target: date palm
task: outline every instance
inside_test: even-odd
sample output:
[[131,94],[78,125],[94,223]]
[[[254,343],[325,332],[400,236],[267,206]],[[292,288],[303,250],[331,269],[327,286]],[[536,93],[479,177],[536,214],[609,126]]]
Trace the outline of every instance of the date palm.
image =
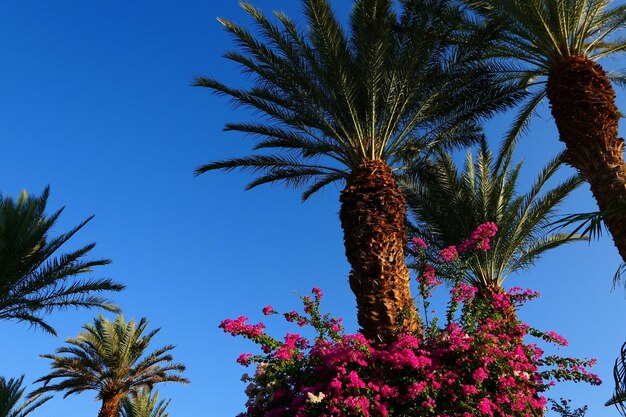
[[49,215],[45,213],[50,188],[46,187],[40,196],[30,196],[23,191],[16,200],[0,195],[0,320],[14,320],[26,322],[56,335],[54,328],[44,320],[45,315],[53,311],[73,307],[101,308],[116,312],[120,309],[106,299],[93,294],[105,291],[120,291],[125,287],[108,279],[96,278],[86,279],[82,277],[95,268],[110,263],[105,259],[86,259],[95,246],[93,243],[65,253],[59,253],[60,248],[90,221],[93,215],[69,231],[58,236],[51,236],[51,232],[64,208]]
[[0,377],[0,417],[25,417],[52,397],[49,396],[45,397],[41,397],[41,395],[35,395],[25,401],[20,405],[17,404],[21,399],[25,390],[22,386],[23,377],[6,379],[4,377]]
[[169,413],[165,412],[171,400],[166,401],[162,400],[158,402],[158,391],[152,392],[146,389],[143,389],[137,393],[126,397],[122,400],[120,417],[169,417]]
[[[511,133],[510,140],[515,138],[538,103],[547,96],[559,134],[559,138],[566,146],[564,161],[578,170],[588,183],[601,212],[610,210],[613,205],[622,203],[626,198],[626,167],[623,157],[623,139],[618,136],[618,121],[621,115],[615,104],[615,94],[610,81],[625,82],[622,74],[609,74],[595,61],[626,50],[626,42],[619,36],[626,23],[626,5],[612,6],[611,0],[463,0],[501,29],[490,51],[488,57],[503,60],[511,77],[519,77],[531,88],[536,85],[535,93],[524,106]],[[622,258],[626,262],[626,216],[609,216],[605,221]]]
[[303,200],[331,183],[342,183],[340,218],[344,236],[346,256],[351,266],[349,281],[357,300],[358,321],[366,338],[382,340],[402,326],[415,331],[420,325],[409,288],[409,275],[404,258],[406,239],[404,199],[397,185],[394,170],[402,169],[406,161],[429,148],[472,142],[476,137],[476,119],[501,108],[513,98],[510,87],[486,88],[493,85],[482,68],[463,67],[452,61],[462,53],[452,53],[447,40],[455,29],[439,16],[455,14],[451,9],[437,15],[431,12],[445,10],[443,1],[421,1],[422,8],[403,7],[401,16],[397,16],[391,0],[356,0],[349,21],[350,33],[346,33],[333,13],[328,0],[302,0],[308,28],[306,32],[283,13],[275,13],[276,23],[270,21],[260,11],[243,2],[243,7],[253,20],[259,36],[225,19],[218,20],[236,39],[240,50],[228,52],[225,57],[239,64],[255,80],[252,87],[239,89],[229,87],[212,78],[198,77],[195,84],[231,98],[235,104],[251,108],[267,118],[253,123],[228,123],[224,130],[248,133],[257,139],[255,147],[264,153],[205,164],[196,170],[197,175],[215,169],[230,170],[238,168],[260,174],[247,188],[267,183],[283,182],[291,186],[306,186]]
[[126,322],[120,314],[113,323],[100,315],[92,324],[85,324],[78,337],[65,340],[68,345],[57,349],[56,354],[41,355],[52,361],[53,372],[37,380],[45,385],[36,390],[33,394],[55,391],[65,391],[64,397],[86,391],[97,391],[97,397],[102,403],[98,417],[117,417],[119,413],[120,403],[126,396],[137,394],[144,388],[151,388],[158,383],[171,382],[186,383],[190,382],[179,374],[186,369],[182,364],[173,363],[173,358],[169,352],[175,347],[168,345],[147,353],[147,349],[150,342],[160,329],[156,329],[145,333],[148,322],[144,317],[137,323],[133,320]]
[[518,176],[523,163],[512,164],[513,146],[503,146],[496,158],[501,163],[496,163],[484,139],[475,158],[469,150],[463,169],[458,168],[449,154],[442,154],[433,163],[414,175],[414,181],[406,184],[407,203],[414,219],[411,229],[412,233],[422,238],[432,247],[441,249],[461,243],[479,225],[486,222],[495,222],[499,232],[491,239],[489,251],[477,253],[468,258],[464,279],[478,290],[478,296],[487,297],[491,294],[503,292],[502,282],[512,273],[526,270],[547,251],[573,241],[585,239],[570,233],[551,233],[552,220],[559,205],[583,181],[577,176],[570,177],[552,188],[546,187],[561,165],[560,157],[553,159],[541,171],[528,191],[520,193]]

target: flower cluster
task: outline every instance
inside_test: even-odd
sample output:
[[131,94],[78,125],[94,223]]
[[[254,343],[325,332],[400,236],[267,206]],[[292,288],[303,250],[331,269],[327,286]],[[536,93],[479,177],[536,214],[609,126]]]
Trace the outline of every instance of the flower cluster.
[[[596,361],[547,355],[535,344],[526,342],[525,337],[531,336],[557,346],[567,346],[567,341],[556,332],[542,332],[518,321],[514,308],[540,295],[536,292],[519,288],[477,296],[478,289],[459,281],[451,288],[445,326],[440,327],[435,320],[418,333],[412,334],[400,330],[388,344],[374,343],[360,334],[345,334],[341,321],[320,312],[322,290],[314,288],[311,296],[302,296],[303,312],[278,313],[269,305],[262,310],[265,315],[282,315],[286,321],[311,326],[318,335],[311,341],[295,333],[288,333],[281,341],[265,334],[263,324],[249,325],[246,317],[225,320],[219,325],[225,332],[250,339],[261,347],[263,354],[255,355],[244,353],[236,361],[244,366],[257,365],[254,377],[244,373],[242,380],[248,383],[246,409],[239,417],[335,417],[346,416],[379,417],[416,415],[427,417],[505,417],[542,415],[547,401],[542,394],[557,381],[569,380],[600,384],[599,378],[587,370]],[[440,262],[457,262],[460,253],[472,250],[486,250],[497,229],[494,223],[482,224],[460,248],[448,247],[439,253]],[[425,304],[431,291],[442,283],[434,266],[426,264],[421,270],[418,281]],[[414,239],[413,246],[423,254],[426,246],[422,240]]]
[[477,229],[473,231],[469,239],[466,240],[459,245],[458,251],[463,252],[471,250],[479,250],[486,251],[490,249],[490,239],[496,234],[498,229],[496,224],[492,222],[487,222],[480,225]]
[[[243,332],[239,329],[255,329],[241,320],[224,321],[221,326],[225,331],[252,339],[264,347],[265,355],[242,354],[237,361],[244,365],[258,363],[255,377],[245,376],[249,400],[241,417],[370,416],[399,416],[410,415],[458,417],[531,415],[542,412],[547,400],[540,394],[550,387],[550,380],[572,380],[599,383],[598,377],[585,370],[595,362],[544,355],[537,345],[524,343],[524,337],[529,334],[551,342],[563,344],[560,336],[552,332],[543,333],[518,322],[508,322],[497,316],[484,318],[477,321],[468,320],[467,314],[435,332],[425,332],[421,335],[401,333],[389,345],[374,344],[359,334],[344,334],[339,321],[319,312],[321,294],[318,290],[313,297],[303,297],[307,320],[319,334],[312,343],[299,335],[288,333],[282,343],[255,331]],[[462,311],[470,311],[475,300],[473,287],[462,284],[452,288],[452,298],[467,305]],[[503,295],[511,304],[520,290]]]

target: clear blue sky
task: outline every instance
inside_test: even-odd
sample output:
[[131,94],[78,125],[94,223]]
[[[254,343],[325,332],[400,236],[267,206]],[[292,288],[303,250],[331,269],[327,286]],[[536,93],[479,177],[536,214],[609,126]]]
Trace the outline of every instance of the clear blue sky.
[[[254,118],[249,112],[231,109],[226,100],[189,85],[194,75],[210,75],[232,84],[246,83],[238,69],[220,57],[233,43],[216,21],[216,16],[249,23],[235,1],[119,1],[95,2],[27,0],[1,3],[0,10],[0,137],[4,145],[0,154],[0,192],[15,197],[22,188],[38,195],[47,184],[51,184],[50,210],[67,205],[57,231],[63,232],[93,213],[97,217],[76,236],[67,249],[96,241],[95,256],[112,258],[113,264],[97,272],[126,284],[128,290],[113,296],[128,317],[149,317],[152,327],[162,327],[153,347],[175,343],[174,357],[188,366],[189,386],[163,385],[160,396],[172,398],[171,416],[233,416],[243,410],[245,385],[238,379],[245,370],[234,362],[240,352],[252,351],[252,345],[221,333],[217,326],[221,319],[243,314],[259,321],[264,304],[286,311],[299,306],[294,291],[302,294],[319,285],[326,294],[325,309],[343,317],[349,330],[356,331],[354,300],[347,283],[348,266],[344,256],[338,214],[338,190],[331,187],[302,205],[299,192],[269,185],[246,193],[242,189],[251,178],[245,174],[213,172],[195,179],[191,173],[200,163],[249,153],[251,139],[220,131],[225,122]],[[614,416],[616,412],[601,405],[612,395],[612,364],[626,335],[626,302],[621,288],[611,294],[611,278],[620,260],[607,234],[600,241],[563,248],[546,255],[532,271],[509,279],[507,283],[540,290],[542,298],[524,308],[520,315],[532,325],[562,333],[572,343],[563,355],[598,357],[597,371],[606,382],[602,387],[564,384],[552,394],[574,399],[576,405],[590,404],[589,417]],[[49,363],[37,355],[52,352],[68,337],[76,336],[84,322],[90,322],[97,313],[83,310],[54,314],[49,320],[60,331],[58,339],[16,322],[0,322],[0,374],[6,377],[25,375],[29,384],[49,370]],[[527,182],[561,147],[546,108],[518,149],[518,157],[526,160],[523,179]],[[61,394],[34,413],[33,417],[94,417],[99,407],[92,392],[61,399]],[[563,207],[567,213],[595,210],[595,205],[585,185]],[[265,10],[278,9],[299,17],[299,5],[293,0],[259,0],[252,2]],[[502,117],[488,124],[490,141],[496,144],[509,119]],[[267,323],[272,334],[280,337],[287,328],[277,320]],[[344,17],[352,2],[337,0],[332,2]],[[625,59],[607,63],[611,67],[626,67]],[[619,108],[626,109],[623,91],[619,92]]]

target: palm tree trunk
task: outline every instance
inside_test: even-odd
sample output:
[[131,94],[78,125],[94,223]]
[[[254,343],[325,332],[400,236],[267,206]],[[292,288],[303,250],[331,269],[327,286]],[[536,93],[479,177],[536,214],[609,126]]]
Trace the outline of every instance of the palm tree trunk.
[[[550,102],[552,113],[559,131],[560,140],[566,144],[565,162],[577,169],[588,183],[601,211],[605,211],[612,204],[626,199],[626,167],[623,156],[623,139],[618,136],[618,121],[621,115],[615,104],[615,93],[602,67],[584,56],[575,56],[555,66],[550,72],[547,85],[547,95]],[[613,216],[605,218],[605,223],[622,258],[626,263],[626,216]]]
[[387,342],[392,335],[403,328],[412,331],[419,330],[421,326],[410,290],[410,276],[405,261],[404,250],[407,244],[406,229],[406,207],[404,198],[398,187],[392,170],[385,162],[378,160],[368,160],[361,163],[352,173],[340,197],[341,205],[340,215],[347,258],[352,268],[349,279],[351,288],[356,296],[358,322],[365,337],[376,342]]
[[119,417],[119,408],[122,396],[118,395],[114,395],[112,396],[102,396],[102,405],[98,415],[98,417]]
[[491,318],[497,318],[499,321],[508,326],[515,326],[519,321],[515,305],[512,304],[503,308],[497,309],[494,307],[493,300],[495,294],[506,295],[507,291],[500,285],[496,283],[490,283],[482,287],[479,287],[476,297],[478,302]]

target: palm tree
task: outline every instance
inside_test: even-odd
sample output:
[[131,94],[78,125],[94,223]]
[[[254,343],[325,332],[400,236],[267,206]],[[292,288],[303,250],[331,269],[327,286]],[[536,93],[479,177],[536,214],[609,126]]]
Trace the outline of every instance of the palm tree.
[[340,216],[347,258],[351,266],[349,281],[357,300],[358,320],[365,337],[382,341],[401,327],[416,330],[420,325],[409,288],[409,275],[404,258],[406,239],[404,199],[397,185],[394,172],[419,153],[436,146],[450,146],[475,141],[478,128],[473,121],[503,107],[515,97],[510,87],[486,88],[493,84],[482,68],[456,65],[452,60],[462,54],[451,53],[448,41],[454,29],[431,11],[442,11],[446,2],[439,0],[422,1],[423,8],[403,7],[402,15],[397,17],[391,0],[359,0],[355,2],[349,22],[350,34],[345,33],[332,11],[328,0],[302,0],[303,8],[309,28],[305,33],[286,15],[276,12],[277,23],[270,22],[260,11],[245,3],[241,6],[254,20],[259,36],[225,19],[218,20],[235,38],[241,50],[225,54],[255,78],[253,87],[244,89],[231,88],[214,79],[199,76],[194,83],[231,98],[235,104],[252,108],[267,117],[266,121],[227,124],[225,130],[242,132],[258,138],[255,148],[266,153],[205,164],[196,170],[197,175],[215,169],[232,170],[238,168],[260,174],[247,188],[267,183],[283,182],[290,186],[306,186],[303,200],[331,183],[346,182],[340,197]]
[[[623,139],[618,136],[618,121],[621,115],[615,104],[615,94],[610,81],[625,82],[624,75],[608,73],[595,61],[626,50],[626,42],[617,36],[626,22],[626,5],[611,7],[611,0],[463,0],[498,26],[499,32],[488,54],[489,58],[504,59],[504,65],[509,65],[507,72],[510,76],[521,78],[528,87],[541,86],[523,107],[509,138],[511,142],[523,128],[537,105],[547,96],[560,138],[566,147],[564,161],[578,170],[588,183],[601,211],[605,211],[626,199],[626,167],[623,157]],[[610,216],[605,221],[622,258],[626,262],[626,216]]]
[[108,264],[109,260],[103,259],[85,260],[96,244],[90,244],[73,251],[62,254],[58,253],[59,249],[76,233],[91,220],[93,216],[84,221],[70,231],[55,237],[50,236],[51,231],[63,210],[63,207],[48,217],[45,213],[50,188],[46,187],[40,197],[30,196],[23,191],[16,200],[0,195],[0,319],[23,321],[56,335],[54,328],[44,320],[44,315],[56,310],[72,307],[102,308],[109,311],[119,312],[119,308],[106,299],[92,294],[104,291],[120,291],[125,287],[108,279],[81,279],[83,275],[91,271],[96,267]]
[[[169,352],[175,347],[170,344],[145,355],[146,350],[151,340],[160,329],[144,334],[148,322],[144,317],[137,323],[133,320],[127,323],[120,314],[113,323],[100,315],[94,321],[93,325],[87,324],[83,326],[84,331],[76,338],[67,339],[68,346],[57,349],[56,354],[41,355],[44,358],[51,359],[53,371],[35,382],[44,382],[44,386],[36,390],[33,394],[55,391],[66,391],[65,396],[90,390],[97,392],[97,398],[103,402],[98,417],[118,417],[120,403],[125,396],[137,394],[143,388],[152,388],[156,383],[171,382],[188,383],[189,381],[178,373],[185,371],[185,365],[172,363],[173,358]],[[49,382],[61,380],[53,384]]]
[[171,400],[166,401],[162,400],[158,402],[158,390],[152,394],[148,389],[143,389],[135,395],[127,396],[122,400],[120,417],[169,417],[169,413],[165,412]]
[[502,283],[512,273],[527,269],[545,252],[570,242],[585,238],[569,233],[550,233],[553,217],[559,205],[582,181],[578,176],[571,177],[550,189],[546,189],[547,182],[551,180],[561,165],[560,156],[554,159],[541,171],[528,191],[522,194],[519,190],[518,176],[523,163],[512,165],[513,146],[502,146],[497,157],[497,164],[483,139],[476,158],[469,150],[463,170],[458,168],[450,155],[442,154],[429,166],[414,174],[412,182],[407,182],[405,188],[409,209],[416,221],[410,228],[412,233],[424,239],[429,245],[440,249],[461,243],[479,225],[486,222],[496,222],[499,232],[491,239],[489,251],[477,253],[467,259],[467,267],[463,279],[471,285],[477,287],[479,297],[488,298],[492,293],[503,293]]
[[34,395],[28,399],[19,406],[17,405],[24,393],[24,388],[21,387],[24,377],[22,376],[18,378],[12,378],[7,380],[3,377],[0,377],[0,417],[25,417],[52,397],[49,396],[43,398],[39,395]]

